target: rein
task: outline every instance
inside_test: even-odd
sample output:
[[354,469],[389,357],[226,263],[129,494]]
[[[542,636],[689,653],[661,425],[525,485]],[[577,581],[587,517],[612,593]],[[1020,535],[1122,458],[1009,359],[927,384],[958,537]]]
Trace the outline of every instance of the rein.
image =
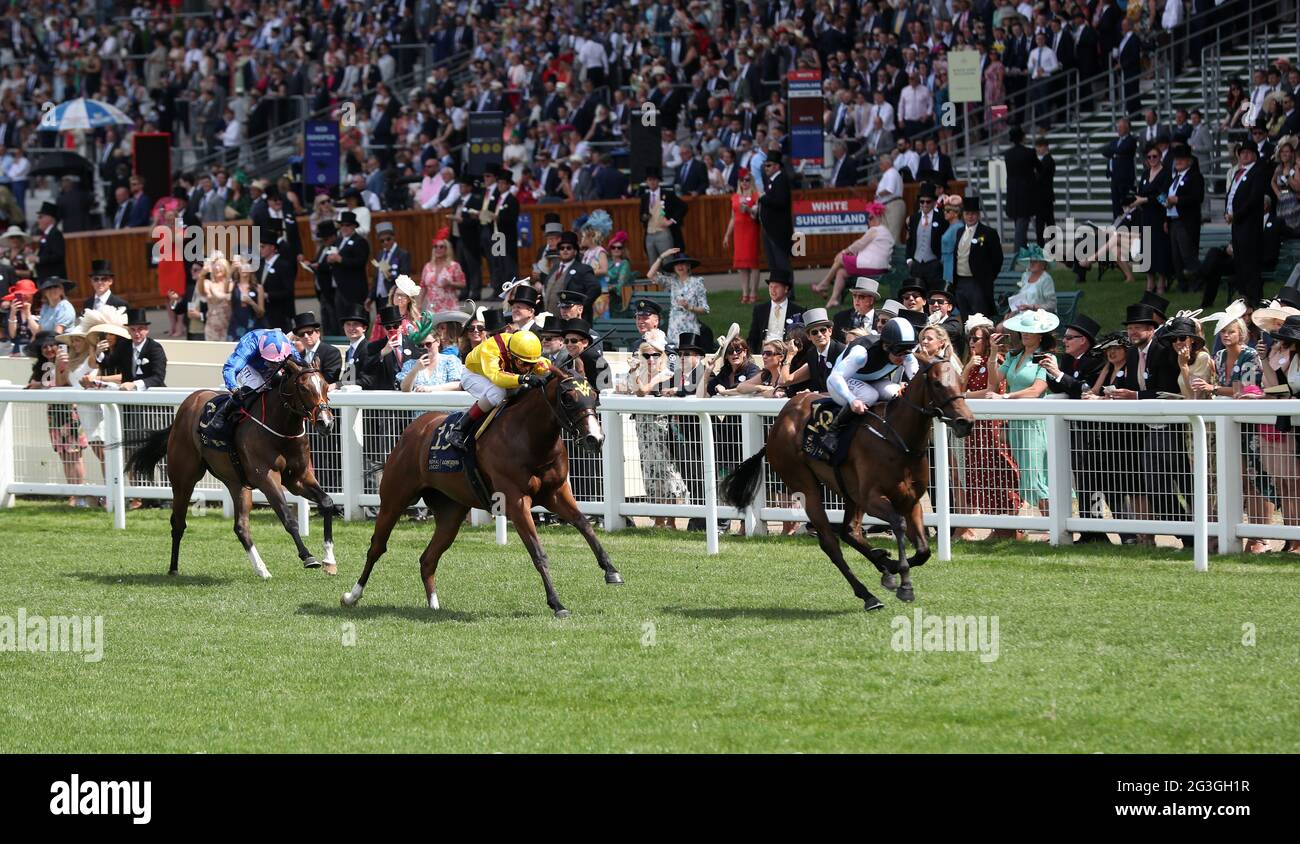
[[544,396],[545,403],[558,425],[576,439],[581,436],[580,422],[587,417],[597,415],[595,408],[586,408],[575,418],[571,418],[568,412],[562,405],[562,392],[561,388],[565,380],[561,380],[557,389],[555,398],[553,402]]
[[[301,370],[291,379],[282,377],[277,392],[282,405],[302,421],[301,431],[296,434],[285,434],[275,430],[267,422],[266,393],[261,394],[261,420],[244,410],[246,417],[265,430],[282,439],[296,439],[305,437],[307,433],[307,424],[309,420],[314,424],[322,406],[318,405],[310,411],[297,393],[302,377],[320,371],[314,367]],[[276,374],[283,376],[283,365]],[[293,391],[289,390],[290,385],[293,385]]]
[[[883,427],[883,430],[868,429],[883,440],[898,449],[907,457],[915,456],[916,452],[888,420],[889,408],[887,408],[884,417],[868,409],[866,415],[878,420]],[[897,397],[926,418],[941,418],[945,407],[961,395],[948,396],[933,407],[920,405],[908,398],[906,386]],[[940,360],[932,359],[922,366],[908,383],[908,387],[923,377]]]

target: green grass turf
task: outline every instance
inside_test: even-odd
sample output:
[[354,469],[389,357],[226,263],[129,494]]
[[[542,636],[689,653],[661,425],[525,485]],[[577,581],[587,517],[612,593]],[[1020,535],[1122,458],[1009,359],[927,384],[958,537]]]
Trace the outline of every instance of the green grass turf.
[[[1121,330],[1126,308],[1140,299],[1145,288],[1145,273],[1135,273],[1136,281],[1131,284],[1124,283],[1122,273],[1117,269],[1110,270],[1099,281],[1094,268],[1083,286],[1078,286],[1076,276],[1068,269],[1056,267],[1052,273],[1058,292],[1083,290],[1078,312],[1095,318],[1102,326],[1104,332]],[[742,335],[749,331],[754,305],[740,305],[740,290],[709,290],[710,314],[703,319],[718,335],[723,334],[733,321],[739,324]],[[1191,310],[1200,307],[1201,292],[1179,293],[1172,290],[1164,295],[1171,302],[1169,318],[1180,310]],[[825,300],[810,290],[806,282],[797,286],[796,300],[805,307],[824,306]],[[1227,306],[1226,294],[1222,286],[1214,310],[1219,310]],[[760,302],[766,295],[766,287],[759,286]]]
[[[264,510],[254,516],[253,531],[274,578],[259,582],[220,513],[191,519],[179,578],[166,577],[167,512],[132,512],[126,533],[107,529],[103,515],[26,502],[3,513],[8,585],[0,613],[103,615],[104,660],[91,665],[75,654],[1,653],[0,752],[467,751],[1228,752],[1300,750],[1300,634],[1294,621],[1300,566],[1290,558],[1215,558],[1207,575],[1194,573],[1187,553],[1089,546],[1059,551],[1037,543],[958,544],[952,563],[932,562],[916,572],[917,604],[907,606],[888,596],[885,610],[867,615],[811,539],[725,539],[721,556],[706,558],[702,534],[628,530],[605,539],[628,584],[607,587],[577,533],[566,526],[542,529],[559,593],[574,616],[555,621],[517,536],[502,550],[483,529],[464,532],[439,570],[440,612],[425,610],[415,562],[432,525],[402,522],[359,607],[345,611],[337,601],[359,573],[371,526],[346,523],[337,532],[341,572],[337,579],[301,569],[287,538]],[[901,653],[891,649],[891,620],[918,607],[933,614],[997,615],[1000,659],[987,665],[972,653]],[[1243,645],[1243,624],[1255,625],[1255,645]],[[320,549],[320,524],[313,520],[309,546]]]

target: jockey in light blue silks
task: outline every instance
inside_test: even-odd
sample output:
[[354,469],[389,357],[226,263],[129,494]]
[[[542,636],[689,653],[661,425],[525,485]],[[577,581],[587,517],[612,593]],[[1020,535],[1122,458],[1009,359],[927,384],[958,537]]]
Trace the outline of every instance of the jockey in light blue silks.
[[842,409],[822,441],[828,450],[835,451],[840,433],[857,417],[865,413],[874,403],[891,400],[901,392],[903,384],[919,371],[919,364],[912,352],[917,344],[919,329],[925,325],[925,316],[919,313],[914,316],[894,317],[885,324],[879,336],[860,337],[848,345],[835,364],[827,379],[828,391]]
[[287,336],[279,329],[256,329],[243,336],[223,367],[223,378],[226,388],[232,392],[232,399],[221,407],[211,423],[214,428],[223,427],[232,407],[242,407],[249,396],[263,391],[286,359],[292,358],[299,363],[303,362]]

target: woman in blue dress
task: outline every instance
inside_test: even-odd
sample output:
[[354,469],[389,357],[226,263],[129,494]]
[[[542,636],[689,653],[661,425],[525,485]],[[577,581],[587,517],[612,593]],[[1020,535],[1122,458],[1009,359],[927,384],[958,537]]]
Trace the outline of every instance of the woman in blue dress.
[[947,227],[941,240],[941,256],[943,264],[944,280],[950,288],[955,281],[955,251],[964,226],[960,225],[962,209],[962,196],[950,195],[945,199],[943,211]]
[[[1005,330],[1020,333],[1021,349],[1009,355],[998,371],[998,385],[991,385],[991,398],[1006,381],[1006,399],[1040,398],[1047,390],[1047,376],[1039,361],[1050,354],[1055,345],[1054,331],[1059,324],[1059,317],[1045,310],[1024,311],[1004,323]],[[1007,435],[1015,462],[1019,469],[1019,491],[1022,501],[1046,515],[1045,508],[1041,506],[1048,498],[1046,422],[1042,419],[1011,419],[1007,427]]]

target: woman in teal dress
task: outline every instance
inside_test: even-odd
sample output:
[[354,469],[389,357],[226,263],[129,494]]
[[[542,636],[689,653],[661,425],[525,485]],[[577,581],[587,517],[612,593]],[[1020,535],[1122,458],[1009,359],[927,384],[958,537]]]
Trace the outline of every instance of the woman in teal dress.
[[949,287],[954,283],[955,275],[955,252],[959,238],[964,228],[961,221],[962,207],[962,196],[951,195],[946,198],[943,210],[945,220],[947,227],[941,239],[941,255],[943,266],[944,279]]
[[[1055,314],[1042,310],[1022,312],[1004,323],[1004,329],[1020,333],[1022,349],[1010,355],[998,370],[999,382],[994,391],[1005,381],[1007,399],[1039,398],[1046,392],[1047,374],[1034,357],[1050,354],[1055,345],[1055,337],[1051,333],[1059,324],[1059,319]],[[1013,457],[1019,469],[1019,491],[1021,499],[1043,515],[1047,515],[1045,507],[1041,506],[1048,498],[1047,454],[1048,450],[1046,424],[1044,419],[1011,419],[1006,428]]]

